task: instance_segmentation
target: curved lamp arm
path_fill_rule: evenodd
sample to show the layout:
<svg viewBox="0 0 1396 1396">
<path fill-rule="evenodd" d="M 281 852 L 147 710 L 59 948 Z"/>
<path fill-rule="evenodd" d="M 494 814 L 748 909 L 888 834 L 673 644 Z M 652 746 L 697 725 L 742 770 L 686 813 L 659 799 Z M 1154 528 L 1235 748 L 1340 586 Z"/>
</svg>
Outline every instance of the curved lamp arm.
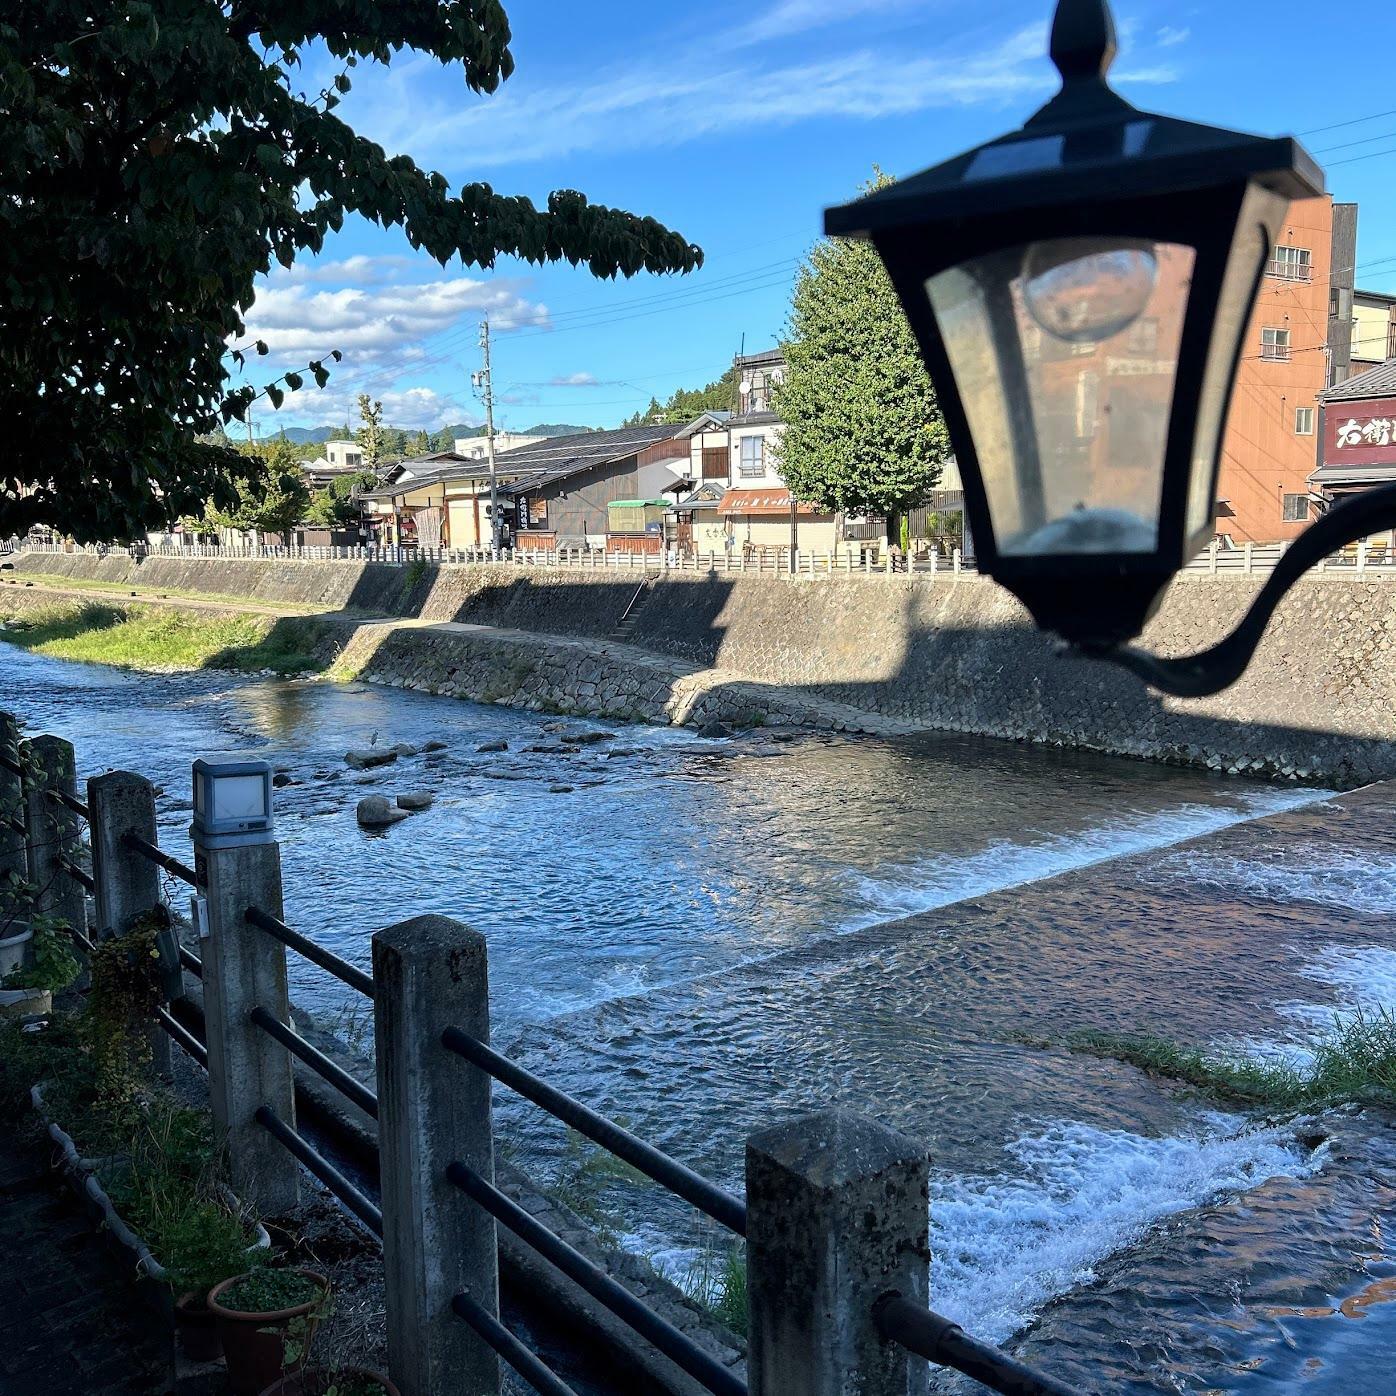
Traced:
<svg viewBox="0 0 1396 1396">
<path fill-rule="evenodd" d="M 1132 647 L 1093 652 L 1094 657 L 1105 658 L 1131 671 L 1158 690 L 1177 697 L 1200 697 L 1215 694 L 1235 682 L 1247 667 L 1279 602 L 1299 577 L 1331 553 L 1374 532 L 1396 528 L 1396 483 L 1370 489 L 1339 505 L 1304 531 L 1284 552 L 1244 618 L 1228 636 L 1210 648 L 1190 656 L 1166 659 Z"/>
</svg>

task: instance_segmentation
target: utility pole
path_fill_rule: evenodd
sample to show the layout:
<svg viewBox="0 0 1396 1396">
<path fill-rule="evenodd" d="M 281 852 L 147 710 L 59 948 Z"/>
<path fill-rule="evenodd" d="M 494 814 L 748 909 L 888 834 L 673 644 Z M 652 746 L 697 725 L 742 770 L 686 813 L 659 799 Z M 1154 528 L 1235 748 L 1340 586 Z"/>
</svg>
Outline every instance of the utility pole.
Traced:
<svg viewBox="0 0 1396 1396">
<path fill-rule="evenodd" d="M 490 485 L 491 552 L 497 554 L 500 548 L 500 524 L 498 502 L 498 484 L 495 449 L 495 436 L 493 412 L 494 398 L 492 382 L 490 325 L 487 318 L 481 322 L 480 335 L 480 345 L 483 357 L 483 369 L 471 375 L 473 386 L 482 393 L 486 416 L 486 440 Z"/>
</svg>

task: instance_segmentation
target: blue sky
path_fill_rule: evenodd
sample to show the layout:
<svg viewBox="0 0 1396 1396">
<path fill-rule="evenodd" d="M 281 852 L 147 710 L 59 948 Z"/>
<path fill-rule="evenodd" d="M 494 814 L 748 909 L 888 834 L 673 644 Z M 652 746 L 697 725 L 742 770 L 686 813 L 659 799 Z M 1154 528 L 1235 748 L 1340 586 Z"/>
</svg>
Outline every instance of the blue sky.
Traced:
<svg viewBox="0 0 1396 1396">
<path fill-rule="evenodd" d="M 490 98 L 470 93 L 457 70 L 408 53 L 386 68 L 359 67 L 341 111 L 362 133 L 445 174 L 454 186 L 478 180 L 541 204 L 553 188 L 579 188 L 593 200 L 657 217 L 704 247 L 707 264 L 693 276 L 597 282 L 582 270 L 501 261 L 493 270 L 438 264 L 410 249 L 400 233 L 354 220 L 320 254 L 266 280 L 247 325 L 273 347 L 273 373 L 339 348 L 345 354 L 328 388 L 291 394 L 279 414 L 258 403 L 257 431 L 342 422 L 361 390 L 382 399 L 392 425 L 432 427 L 482 416 L 467 376 L 478 365 L 477 324 L 486 311 L 494 323 L 498 425 L 519 429 L 540 420 L 606 426 L 676 388 L 717 378 L 741 344 L 760 350 L 780 338 L 797 261 L 817 235 L 822 207 L 846 199 L 877 165 L 903 176 L 1016 125 L 1056 88 L 1044 47 L 1050 4 L 1034 0 L 712 0 L 702 5 L 631 0 L 507 0 L 517 72 Z M 1262 133 L 1299 133 L 1327 171 L 1335 198 L 1360 202 L 1358 285 L 1396 292 L 1396 96 L 1384 90 L 1385 61 L 1372 47 L 1391 33 L 1387 6 L 1367 0 L 1323 11 L 1277 0 L 1189 6 L 1157 0 L 1120 0 L 1116 85 L 1137 105 Z M 312 92 L 334 72 L 309 60 L 303 78 Z M 264 359 L 252 366 L 254 382 L 269 377 Z"/>
</svg>

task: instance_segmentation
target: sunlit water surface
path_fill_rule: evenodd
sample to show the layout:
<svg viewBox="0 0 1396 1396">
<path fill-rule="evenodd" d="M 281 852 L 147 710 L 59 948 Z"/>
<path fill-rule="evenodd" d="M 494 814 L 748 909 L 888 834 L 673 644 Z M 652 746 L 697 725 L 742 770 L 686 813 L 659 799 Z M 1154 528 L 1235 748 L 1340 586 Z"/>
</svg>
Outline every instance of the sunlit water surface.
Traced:
<svg viewBox="0 0 1396 1396">
<path fill-rule="evenodd" d="M 1341 798 L 1069 753 L 941 736 L 895 743 L 755 735 L 717 742 L 666 729 L 620 728 L 612 741 L 561 754 L 548 719 L 393 690 L 212 676 L 138 677 L 1 650 L 7 708 L 76 742 L 84 776 L 117 766 L 142 771 L 159 785 L 162 843 L 187 853 L 189 761 L 206 752 L 256 748 L 297 783 L 276 792 L 288 921 L 363 966 L 373 929 L 424 911 L 454 916 L 488 935 L 496 1045 L 719 1181 L 739 1188 L 745 1136 L 777 1118 L 832 1104 L 862 1111 L 926 1141 L 933 1154 L 934 1304 L 991 1340 L 1012 1341 L 1082 1386 L 1103 1391 L 1356 1392 L 1387 1390 L 1396 1266 L 1384 1240 L 1396 1197 L 1396 1148 L 1385 1120 L 1356 1114 L 1268 1124 L 1214 1111 L 1119 1065 L 1073 1054 L 1058 1045 L 1073 1028 L 1133 1029 L 1298 1056 L 1336 1009 L 1396 1005 L 1396 885 L 1387 870 L 1396 825 L 1383 794 Z M 604 1176 L 592 1183 L 623 1241 L 679 1275 L 724 1250 L 724 1239 L 655 1189 Z M 502 1094 L 499 1123 L 508 1154 L 546 1178 L 577 1172 L 575 1141 Z M 427 789 L 435 806 L 379 835 L 357 828 L 357 799 Z M 352 1034 L 350 995 L 312 966 L 294 963 L 295 998 Z M 347 748 L 436 739 L 447 749 L 362 776 L 344 766 Z M 478 744 L 503 739 L 507 753 L 477 755 Z"/>
</svg>

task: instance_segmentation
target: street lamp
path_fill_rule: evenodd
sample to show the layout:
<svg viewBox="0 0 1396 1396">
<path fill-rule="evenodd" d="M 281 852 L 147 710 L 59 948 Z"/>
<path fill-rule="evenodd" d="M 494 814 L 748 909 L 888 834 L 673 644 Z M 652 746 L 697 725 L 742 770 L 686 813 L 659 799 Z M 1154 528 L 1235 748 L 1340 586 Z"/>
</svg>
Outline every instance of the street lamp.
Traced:
<svg viewBox="0 0 1396 1396">
<path fill-rule="evenodd" d="M 193 762 L 193 816 L 190 832 L 195 846 L 205 849 L 222 849 L 274 842 L 272 803 L 272 771 L 266 760 L 235 756 L 199 758 Z"/>
<path fill-rule="evenodd" d="M 1238 631 L 1205 654 L 1167 661 L 1124 646 L 1140 632 L 1173 575 L 1212 537 L 1220 448 L 1243 335 L 1289 201 L 1322 192 L 1323 173 L 1296 140 L 1261 138 L 1140 111 L 1112 90 L 1105 79 L 1117 45 L 1106 0 L 1059 0 L 1049 49 L 1063 87 L 1023 128 L 826 214 L 827 233 L 871 239 L 890 274 L 938 393 L 960 469 L 980 567 L 1020 598 L 1037 623 L 1086 652 L 1120 662 L 1166 691 L 1190 695 L 1214 692 L 1240 677 L 1282 593 L 1307 567 L 1346 542 L 1396 523 L 1396 486 L 1334 510 L 1292 544 Z"/>
</svg>

